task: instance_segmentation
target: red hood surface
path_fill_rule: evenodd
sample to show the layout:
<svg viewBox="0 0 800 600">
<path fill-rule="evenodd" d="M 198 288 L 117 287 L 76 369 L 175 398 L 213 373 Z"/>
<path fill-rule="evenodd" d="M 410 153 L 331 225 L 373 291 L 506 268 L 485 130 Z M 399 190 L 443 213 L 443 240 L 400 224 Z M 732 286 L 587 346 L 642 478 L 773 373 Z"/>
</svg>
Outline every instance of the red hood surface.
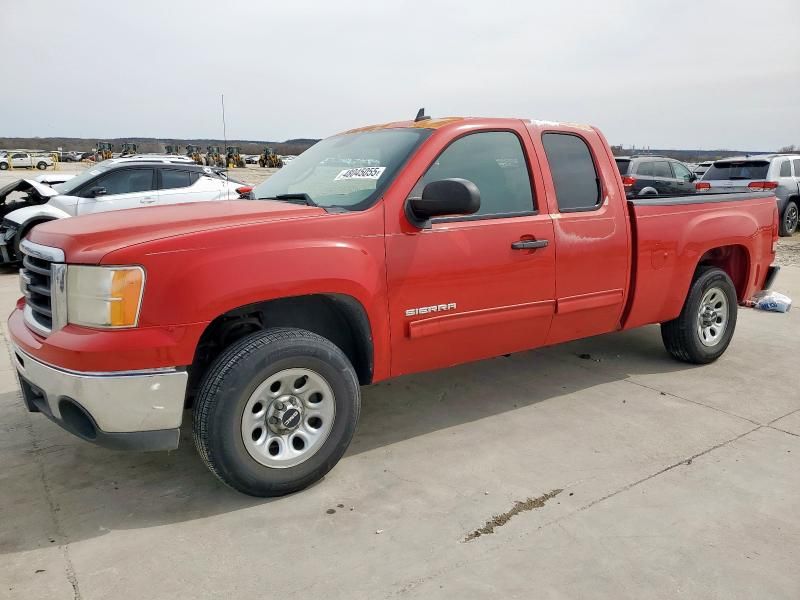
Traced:
<svg viewBox="0 0 800 600">
<path fill-rule="evenodd" d="M 63 249 L 68 262 L 97 263 L 109 252 L 140 243 L 205 231 L 291 219 L 317 217 L 327 214 L 323 209 L 284 202 L 257 200 L 226 201 L 190 203 L 114 211 L 52 221 L 37 226 L 28 236 L 31 241 L 44 245 Z"/>
</svg>

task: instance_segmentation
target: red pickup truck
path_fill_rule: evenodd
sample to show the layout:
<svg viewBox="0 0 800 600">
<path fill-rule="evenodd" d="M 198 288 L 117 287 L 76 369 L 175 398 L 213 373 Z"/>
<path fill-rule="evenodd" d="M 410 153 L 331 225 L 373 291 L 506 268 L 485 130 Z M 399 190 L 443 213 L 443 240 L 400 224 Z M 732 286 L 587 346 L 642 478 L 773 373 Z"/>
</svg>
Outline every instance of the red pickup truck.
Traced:
<svg viewBox="0 0 800 600">
<path fill-rule="evenodd" d="M 83 439 L 111 447 L 152 450 L 176 448 L 185 409 L 191 409 L 196 447 L 212 472 L 235 489 L 260 497 L 301 490 L 327 473 L 343 455 L 355 431 L 360 409 L 360 386 L 388 378 L 659 322 L 666 350 L 679 360 L 703 364 L 717 359 L 727 348 L 736 324 L 737 306 L 773 280 L 778 224 L 775 198 L 767 193 L 699 195 L 628 200 L 608 144 L 598 129 L 581 125 L 513 119 L 419 119 L 357 129 L 321 141 L 251 192 L 251 199 L 126 210 L 52 222 L 36 227 L 21 245 L 25 254 L 21 278 L 23 295 L 8 321 L 25 404 Z"/>
</svg>

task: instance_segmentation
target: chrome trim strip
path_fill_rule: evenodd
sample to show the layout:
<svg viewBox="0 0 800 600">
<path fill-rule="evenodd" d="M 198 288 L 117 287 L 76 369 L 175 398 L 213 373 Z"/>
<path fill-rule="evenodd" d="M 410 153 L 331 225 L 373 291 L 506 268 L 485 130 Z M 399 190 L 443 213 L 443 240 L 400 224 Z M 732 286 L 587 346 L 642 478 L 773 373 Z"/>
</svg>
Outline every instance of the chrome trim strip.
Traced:
<svg viewBox="0 0 800 600">
<path fill-rule="evenodd" d="M 66 282 L 67 282 L 67 265 L 60 263 L 51 263 L 51 293 L 52 331 L 57 331 L 63 328 L 68 322 Z"/>
<path fill-rule="evenodd" d="M 34 317 L 31 307 L 26 303 L 23 310 L 23 317 L 26 325 L 41 336 L 46 337 L 51 334 L 51 330 L 40 324 Z"/>
<path fill-rule="evenodd" d="M 21 241 L 20 246 L 21 251 L 34 257 L 44 260 L 61 263 L 65 262 L 65 255 L 62 249 L 42 245 L 25 239 Z"/>
<path fill-rule="evenodd" d="M 98 372 L 90 371 L 78 371 L 57 366 L 32 356 L 14 344 L 12 344 L 14 352 L 19 354 L 26 358 L 33 360 L 50 368 L 67 374 L 85 377 L 118 377 L 147 375 L 176 373 L 185 372 L 186 368 L 176 367 L 166 367 L 120 371 L 102 371 Z"/>
</svg>

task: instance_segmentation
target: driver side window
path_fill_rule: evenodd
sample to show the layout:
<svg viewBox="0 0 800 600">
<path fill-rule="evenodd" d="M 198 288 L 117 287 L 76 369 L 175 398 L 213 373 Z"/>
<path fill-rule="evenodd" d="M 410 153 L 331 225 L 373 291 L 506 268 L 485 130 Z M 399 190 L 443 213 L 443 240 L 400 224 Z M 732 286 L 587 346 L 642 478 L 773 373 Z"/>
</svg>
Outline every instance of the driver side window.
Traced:
<svg viewBox="0 0 800 600">
<path fill-rule="evenodd" d="M 505 131 L 471 133 L 456 140 L 443 151 L 413 188 L 410 197 L 420 198 L 425 185 L 431 182 L 451 178 L 467 179 L 476 185 L 480 191 L 481 205 L 479 211 L 473 216 L 512 215 L 534 211 L 532 188 L 524 153 L 518 137 L 513 133 Z"/>
<path fill-rule="evenodd" d="M 671 163 L 676 179 L 682 179 L 685 181 L 691 181 L 691 174 L 687 168 L 680 163 L 673 162 Z"/>
<path fill-rule="evenodd" d="M 89 189 L 100 187 L 106 189 L 106 195 L 113 195 L 147 191 L 154 190 L 153 179 L 153 169 L 121 169 L 105 175 L 96 180 L 81 194 L 85 197 L 90 197 Z"/>
</svg>

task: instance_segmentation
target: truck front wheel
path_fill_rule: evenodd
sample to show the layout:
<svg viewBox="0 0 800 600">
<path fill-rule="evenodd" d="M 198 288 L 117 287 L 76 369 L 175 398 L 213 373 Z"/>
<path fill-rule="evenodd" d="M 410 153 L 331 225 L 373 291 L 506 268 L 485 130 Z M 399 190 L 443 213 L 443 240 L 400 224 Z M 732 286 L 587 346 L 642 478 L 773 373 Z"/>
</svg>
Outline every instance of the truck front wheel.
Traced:
<svg viewBox="0 0 800 600">
<path fill-rule="evenodd" d="M 717 267 L 701 267 L 697 272 L 691 286 L 680 315 L 676 319 L 661 324 L 662 339 L 667 350 L 675 358 L 682 361 L 697 364 L 706 364 L 714 361 L 724 353 L 730 342 L 736 326 L 738 305 L 735 287 L 727 273 Z"/>
<path fill-rule="evenodd" d="M 198 452 L 210 470 L 222 481 L 238 491 L 255 496 L 279 496 L 300 490 L 319 480 L 335 465 L 345 452 L 355 431 L 360 411 L 360 390 L 356 374 L 350 362 L 341 350 L 327 339 L 305 330 L 282 328 L 257 332 L 235 343 L 218 358 L 203 379 L 194 407 L 193 434 Z"/>
</svg>

